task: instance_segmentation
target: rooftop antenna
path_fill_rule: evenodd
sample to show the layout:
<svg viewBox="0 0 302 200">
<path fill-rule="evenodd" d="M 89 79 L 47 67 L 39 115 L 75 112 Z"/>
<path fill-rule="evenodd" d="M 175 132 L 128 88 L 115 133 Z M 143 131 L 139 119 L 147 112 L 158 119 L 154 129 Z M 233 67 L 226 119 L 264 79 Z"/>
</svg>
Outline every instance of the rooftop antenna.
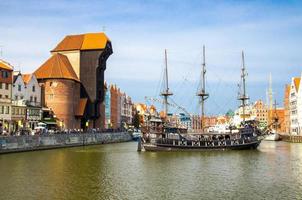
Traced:
<svg viewBox="0 0 302 200">
<path fill-rule="evenodd" d="M 202 131 L 204 134 L 204 114 L 205 116 L 204 106 L 205 100 L 210 96 L 208 95 L 210 94 L 206 93 L 205 86 L 205 77 L 206 71 L 205 54 L 205 46 L 203 46 L 203 58 L 202 69 L 201 80 L 202 78 L 201 85 L 201 89 L 197 94 L 198 97 L 199 95 L 201 102 L 201 125 Z"/>
<path fill-rule="evenodd" d="M 247 104 L 246 102 L 249 98 L 246 93 L 246 79 L 247 73 L 245 67 L 244 53 L 242 50 L 242 60 L 241 77 L 241 83 L 242 85 L 240 93 L 238 99 L 239 100 L 241 101 L 241 105 L 243 109 L 243 121 L 245 124 L 245 108 Z"/>
<path fill-rule="evenodd" d="M 170 96 L 174 94 L 169 91 L 168 78 L 168 72 L 167 55 L 167 51 L 165 48 L 165 65 L 164 78 L 163 76 L 164 80 L 164 84 L 165 84 L 162 94 L 160 95 L 164 97 L 164 106 L 165 114 L 167 117 L 168 111 L 168 96 Z"/>
</svg>

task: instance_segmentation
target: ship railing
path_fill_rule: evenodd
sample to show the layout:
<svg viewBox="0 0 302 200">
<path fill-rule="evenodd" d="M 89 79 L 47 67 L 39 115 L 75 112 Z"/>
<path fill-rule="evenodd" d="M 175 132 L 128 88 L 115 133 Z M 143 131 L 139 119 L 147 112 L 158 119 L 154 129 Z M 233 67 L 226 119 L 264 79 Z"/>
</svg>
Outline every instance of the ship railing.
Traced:
<svg viewBox="0 0 302 200">
<path fill-rule="evenodd" d="M 186 140 L 184 139 L 180 140 L 178 139 L 162 138 L 157 139 L 156 142 L 158 144 L 168 145 L 177 146 L 201 146 L 205 147 L 210 146 L 231 146 L 247 144 L 253 142 L 257 141 L 257 138 L 255 137 L 251 137 L 253 138 L 245 138 L 235 139 L 213 140 L 209 139 L 195 140 Z"/>
</svg>

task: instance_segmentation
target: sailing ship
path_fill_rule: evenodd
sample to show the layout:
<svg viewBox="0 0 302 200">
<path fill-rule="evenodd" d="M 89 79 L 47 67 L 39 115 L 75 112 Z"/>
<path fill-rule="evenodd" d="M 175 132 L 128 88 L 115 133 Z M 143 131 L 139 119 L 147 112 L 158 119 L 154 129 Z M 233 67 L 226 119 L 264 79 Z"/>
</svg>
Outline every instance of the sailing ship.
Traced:
<svg viewBox="0 0 302 200">
<path fill-rule="evenodd" d="M 205 120 L 204 104 L 209 95 L 206 91 L 205 86 L 206 63 L 205 62 L 205 48 L 203 45 L 203 53 L 202 74 L 201 89 L 197 94 L 200 100 L 201 112 L 201 132 L 197 133 L 189 133 L 185 130 L 176 126 L 172 126 L 167 119 L 163 121 L 158 117 L 150 117 L 142 128 L 142 136 L 138 144 L 138 150 L 144 149 L 146 151 L 178 151 L 187 150 L 191 151 L 206 150 L 223 150 L 256 149 L 264 137 L 265 133 L 258 129 L 256 121 L 245 120 L 245 108 L 247 104 L 248 96 L 246 93 L 246 74 L 247 76 L 244 60 L 244 52 L 242 52 L 241 84 L 242 85 L 240 93 L 238 98 L 241 102 L 243 121 L 240 128 L 234 129 L 231 126 L 229 131 L 224 133 L 207 133 L 205 130 L 205 125 L 204 118 Z M 164 99 L 164 110 L 167 117 L 168 111 L 168 97 L 174 94 L 169 90 L 168 79 L 168 74 L 167 53 L 165 49 L 165 72 L 164 70 L 165 87 L 161 95 Z"/>
</svg>

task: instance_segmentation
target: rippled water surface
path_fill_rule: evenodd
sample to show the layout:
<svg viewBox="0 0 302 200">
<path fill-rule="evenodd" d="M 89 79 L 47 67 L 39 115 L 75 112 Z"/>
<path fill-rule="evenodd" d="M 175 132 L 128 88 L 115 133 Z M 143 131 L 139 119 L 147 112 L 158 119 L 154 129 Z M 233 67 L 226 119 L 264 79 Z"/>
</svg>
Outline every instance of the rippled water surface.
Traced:
<svg viewBox="0 0 302 200">
<path fill-rule="evenodd" d="M 136 152 L 136 142 L 124 143 L 42 151 L 0 155 L 0 199 L 8 200 L 13 199 L 113 199 L 215 199 L 302 199 L 302 144 L 293 144 L 281 142 L 263 142 L 257 150 L 235 151 L 180 152 Z"/>
</svg>

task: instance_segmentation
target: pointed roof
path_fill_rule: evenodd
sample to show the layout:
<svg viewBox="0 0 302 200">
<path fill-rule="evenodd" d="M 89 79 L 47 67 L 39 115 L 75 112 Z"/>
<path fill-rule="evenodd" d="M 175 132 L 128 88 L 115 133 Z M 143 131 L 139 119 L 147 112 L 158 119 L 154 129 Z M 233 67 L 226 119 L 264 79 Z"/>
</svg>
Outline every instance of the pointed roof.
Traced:
<svg viewBox="0 0 302 200">
<path fill-rule="evenodd" d="M 297 92 L 298 92 L 300 83 L 300 78 L 296 77 L 295 79 L 294 77 L 294 84 L 296 91 Z"/>
<path fill-rule="evenodd" d="M 105 49 L 106 45 L 108 41 L 110 42 L 109 38 L 102 32 L 98 32 L 100 33 L 89 33 L 77 35 L 67 35 L 51 52 L 65 51 L 76 50 L 90 50 Z"/>
<path fill-rule="evenodd" d="M 66 56 L 58 53 L 56 53 L 51 57 L 34 72 L 34 76 L 35 75 L 37 79 L 50 79 L 54 78 L 65 79 L 69 79 L 80 82 L 68 59 Z"/>
<path fill-rule="evenodd" d="M 0 59 L 0 69 L 5 69 L 6 70 L 13 71 L 13 68 L 9 63 L 5 61 Z"/>
<path fill-rule="evenodd" d="M 22 74 L 22 78 L 26 86 L 30 81 L 32 76 L 32 75 L 33 74 Z"/>
</svg>

